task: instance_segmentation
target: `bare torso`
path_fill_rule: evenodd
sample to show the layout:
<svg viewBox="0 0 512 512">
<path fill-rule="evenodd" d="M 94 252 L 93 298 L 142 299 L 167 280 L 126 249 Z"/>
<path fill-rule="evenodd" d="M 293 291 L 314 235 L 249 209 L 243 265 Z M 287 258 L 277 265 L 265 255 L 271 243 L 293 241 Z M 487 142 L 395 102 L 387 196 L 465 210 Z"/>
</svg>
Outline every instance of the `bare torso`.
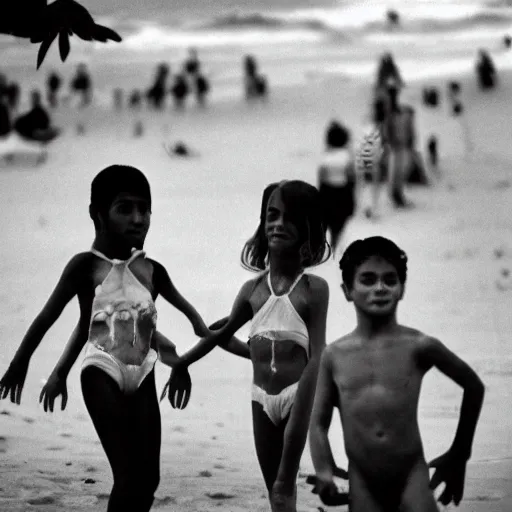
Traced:
<svg viewBox="0 0 512 512">
<path fill-rule="evenodd" d="M 417 419 L 417 409 L 422 379 L 425 373 L 418 361 L 418 341 L 423 335 L 417 331 L 399 326 L 396 333 L 373 340 L 363 340 L 352 334 L 332 345 L 332 368 L 334 384 L 337 390 L 347 456 L 350 462 L 369 478 L 392 479 L 404 474 L 419 459 L 423 459 L 423 451 Z"/>
</svg>

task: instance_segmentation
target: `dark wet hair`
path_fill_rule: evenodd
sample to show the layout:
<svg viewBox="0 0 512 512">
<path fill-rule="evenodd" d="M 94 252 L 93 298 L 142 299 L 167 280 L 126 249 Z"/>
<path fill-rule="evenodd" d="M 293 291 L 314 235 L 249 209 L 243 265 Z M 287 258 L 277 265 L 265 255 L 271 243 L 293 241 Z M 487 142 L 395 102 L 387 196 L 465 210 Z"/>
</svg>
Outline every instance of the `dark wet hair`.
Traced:
<svg viewBox="0 0 512 512">
<path fill-rule="evenodd" d="M 353 287 L 353 283 L 357 268 L 372 256 L 380 256 L 396 268 L 399 280 L 404 285 L 407 275 L 407 263 L 408 259 L 406 253 L 390 240 L 380 236 L 375 236 L 364 239 L 354 241 L 345 251 L 340 261 L 339 266 L 342 272 L 343 283 L 350 289 Z"/>
<path fill-rule="evenodd" d="M 292 180 L 268 185 L 264 190 L 261 205 L 259 225 L 255 233 L 244 245 L 241 255 L 241 263 L 245 269 L 253 271 L 261 271 L 267 267 L 268 259 L 268 242 L 265 232 L 265 228 L 267 209 L 270 198 L 276 190 L 280 191 L 283 202 L 299 232 L 299 239 L 301 243 L 300 250 L 303 268 L 315 266 L 325 262 L 331 254 L 331 250 L 326 238 L 325 227 L 323 223 L 322 210 L 318 191 L 315 187 L 300 180 Z"/>
<path fill-rule="evenodd" d="M 106 214 L 115 198 L 122 192 L 132 193 L 147 200 L 149 204 L 149 209 L 151 212 L 151 194 L 149 182 L 143 173 L 135 167 L 123 165 L 112 165 L 99 172 L 93 180 L 91 186 L 91 194 L 89 210 L 92 219 L 96 228 L 99 228 L 99 223 L 98 214 Z"/>
<path fill-rule="evenodd" d="M 326 133 L 326 137 L 325 142 L 327 148 L 344 148 L 350 140 L 350 132 L 341 124 L 336 121 L 332 121 L 328 127 Z"/>
</svg>

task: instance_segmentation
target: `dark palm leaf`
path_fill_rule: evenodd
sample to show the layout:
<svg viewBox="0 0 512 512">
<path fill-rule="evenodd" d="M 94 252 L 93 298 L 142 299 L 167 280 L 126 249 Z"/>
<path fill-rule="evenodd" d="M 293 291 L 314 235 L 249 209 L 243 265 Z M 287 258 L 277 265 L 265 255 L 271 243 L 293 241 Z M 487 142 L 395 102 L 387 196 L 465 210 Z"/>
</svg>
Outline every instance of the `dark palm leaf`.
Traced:
<svg viewBox="0 0 512 512">
<path fill-rule="evenodd" d="M 38 52 L 37 61 L 37 70 L 40 67 L 50 47 L 54 40 L 57 36 L 57 32 L 53 32 L 48 35 L 42 42 L 40 48 Z"/>
<path fill-rule="evenodd" d="M 70 47 L 69 36 L 67 31 L 61 31 L 59 34 L 59 49 L 62 62 L 64 62 L 68 56 L 70 51 Z"/>
</svg>

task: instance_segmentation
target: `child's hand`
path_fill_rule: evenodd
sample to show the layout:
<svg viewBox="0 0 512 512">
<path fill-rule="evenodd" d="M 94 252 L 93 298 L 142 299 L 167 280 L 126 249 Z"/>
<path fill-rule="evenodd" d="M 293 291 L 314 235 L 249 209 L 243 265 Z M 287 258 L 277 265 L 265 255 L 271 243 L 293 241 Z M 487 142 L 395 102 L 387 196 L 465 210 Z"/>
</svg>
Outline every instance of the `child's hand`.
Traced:
<svg viewBox="0 0 512 512">
<path fill-rule="evenodd" d="M 208 327 L 210 331 L 219 330 L 226 325 L 229 320 L 229 316 L 227 316 L 215 322 Z"/>
<path fill-rule="evenodd" d="M 344 492 L 340 492 L 333 478 L 324 478 L 314 475 L 309 475 L 305 483 L 313 484 L 313 488 L 311 492 L 314 494 L 318 494 L 323 503 L 328 506 L 339 506 L 349 504 L 348 493 Z M 338 473 L 336 476 L 347 480 L 348 476 L 347 472 L 336 467 L 337 470 L 342 472 L 342 474 Z"/>
<path fill-rule="evenodd" d="M 59 377 L 56 373 L 52 373 L 43 388 L 40 394 L 39 403 L 43 402 L 44 412 L 48 411 L 53 412 L 54 402 L 59 395 L 62 395 L 61 406 L 61 410 L 65 409 L 67 402 L 68 396 L 66 384 L 66 380 Z"/>
<path fill-rule="evenodd" d="M 10 401 L 19 405 L 21 400 L 21 396 L 29 365 L 29 361 L 17 361 L 15 358 L 11 363 L 0 381 L 0 399 L 5 399 L 10 394 Z"/>
<path fill-rule="evenodd" d="M 168 390 L 168 398 L 170 403 L 173 408 L 184 409 L 188 404 L 191 394 L 191 389 L 192 385 L 190 376 L 187 368 L 185 367 L 176 366 L 171 372 L 170 377 L 163 390 L 160 398 L 160 402 L 165 396 Z"/>
<path fill-rule="evenodd" d="M 197 336 L 201 337 L 205 337 L 211 334 L 208 328 L 204 322 L 201 322 L 197 324 L 194 324 L 194 332 Z"/>
<path fill-rule="evenodd" d="M 441 483 L 445 482 L 445 487 L 438 499 L 439 502 L 446 506 L 451 502 L 458 506 L 463 496 L 464 484 L 467 459 L 456 455 L 449 451 L 444 454 L 431 461 L 428 466 L 436 469 L 430 482 L 430 489 L 435 490 Z"/>
</svg>

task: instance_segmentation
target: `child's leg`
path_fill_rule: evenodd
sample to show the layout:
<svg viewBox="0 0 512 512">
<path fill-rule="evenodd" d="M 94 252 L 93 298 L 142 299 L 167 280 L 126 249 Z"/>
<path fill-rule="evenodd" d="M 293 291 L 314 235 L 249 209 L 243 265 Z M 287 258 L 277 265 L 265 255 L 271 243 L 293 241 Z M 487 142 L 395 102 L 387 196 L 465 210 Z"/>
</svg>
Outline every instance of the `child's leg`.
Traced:
<svg viewBox="0 0 512 512">
<path fill-rule="evenodd" d="M 138 474 L 137 493 L 139 501 L 140 510 L 149 511 L 153 502 L 155 493 L 160 481 L 160 459 L 161 437 L 161 419 L 154 374 L 154 370 L 147 375 L 135 394 L 130 397 L 131 402 L 129 412 L 135 436 L 132 440 L 132 452 L 135 452 L 137 463 L 136 470 Z"/>
<path fill-rule="evenodd" d="M 350 502 L 349 509 L 350 512 L 388 512 L 383 504 L 379 504 L 378 500 L 374 496 L 363 476 L 354 464 L 349 464 L 349 498 Z"/>
<path fill-rule="evenodd" d="M 153 500 L 153 494 L 158 484 L 158 462 L 155 469 L 154 458 L 159 456 L 160 440 L 160 417 L 151 406 L 150 392 L 153 391 L 155 403 L 156 401 L 156 391 L 154 387 L 154 372 L 150 373 L 134 396 L 126 396 L 112 378 L 98 368 L 92 366 L 84 369 L 81 376 L 83 394 L 85 403 L 108 459 L 113 473 L 114 483 L 109 501 L 108 512 L 124 512 L 129 509 L 138 512 L 148 512 Z M 147 404 L 140 412 L 131 408 L 143 403 Z"/>
<path fill-rule="evenodd" d="M 263 409 L 263 405 L 252 400 L 253 427 L 255 446 L 258 459 L 269 495 L 275 482 L 280 464 L 283 447 L 283 440 L 286 421 L 281 422 L 277 427 L 270 419 Z"/>
<path fill-rule="evenodd" d="M 419 461 L 411 470 L 407 480 L 407 483 L 402 496 L 402 501 L 400 509 L 401 512 L 439 512 L 434 496 L 429 484 L 429 474 L 427 464 L 423 461 Z"/>
</svg>

